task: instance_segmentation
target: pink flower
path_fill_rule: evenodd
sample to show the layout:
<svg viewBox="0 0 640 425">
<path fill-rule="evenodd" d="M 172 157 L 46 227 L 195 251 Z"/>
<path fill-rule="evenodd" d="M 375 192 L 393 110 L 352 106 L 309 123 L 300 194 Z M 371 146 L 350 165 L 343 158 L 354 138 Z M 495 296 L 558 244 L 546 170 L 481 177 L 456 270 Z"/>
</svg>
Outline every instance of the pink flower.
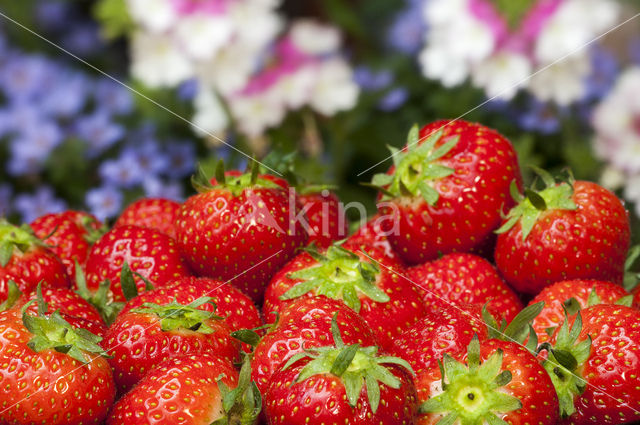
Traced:
<svg viewBox="0 0 640 425">
<path fill-rule="evenodd" d="M 214 15 L 220 15 L 226 13 L 230 3 L 237 0 L 172 0 L 173 6 L 177 13 L 184 15 L 199 13 Z"/>
</svg>

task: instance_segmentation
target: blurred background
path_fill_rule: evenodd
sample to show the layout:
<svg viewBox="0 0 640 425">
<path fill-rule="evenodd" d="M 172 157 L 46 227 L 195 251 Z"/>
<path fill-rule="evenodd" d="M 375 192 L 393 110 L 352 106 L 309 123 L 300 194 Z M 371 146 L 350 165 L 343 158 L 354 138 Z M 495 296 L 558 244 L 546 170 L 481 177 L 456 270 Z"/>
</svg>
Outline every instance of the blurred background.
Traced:
<svg viewBox="0 0 640 425">
<path fill-rule="evenodd" d="M 220 157 L 237 167 L 244 167 L 247 159 L 239 150 L 262 157 L 271 151 L 298 152 L 298 170 L 314 181 L 336 184 L 343 202 L 360 201 L 373 211 L 374 192 L 360 184 L 389 166 L 387 146 L 402 146 L 410 126 L 449 117 L 476 121 L 497 129 L 513 141 L 529 180 L 528 164 L 558 171 L 569 166 L 577 178 L 598 181 L 627 200 L 635 224 L 640 211 L 640 2 L 612 0 L 22 0 L 0 0 L 0 213 L 17 222 L 69 208 L 87 209 L 103 220 L 113 218 L 129 202 L 142 196 L 163 197 L 180 200 L 192 193 L 188 180 L 198 162 L 209 172 Z"/>
</svg>

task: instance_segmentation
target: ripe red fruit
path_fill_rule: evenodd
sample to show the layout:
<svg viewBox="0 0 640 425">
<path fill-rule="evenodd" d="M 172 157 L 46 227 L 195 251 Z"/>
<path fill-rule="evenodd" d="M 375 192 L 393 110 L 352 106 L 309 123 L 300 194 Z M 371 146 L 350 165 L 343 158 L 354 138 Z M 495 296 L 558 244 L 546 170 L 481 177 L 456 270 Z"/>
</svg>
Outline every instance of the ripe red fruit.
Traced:
<svg viewBox="0 0 640 425">
<path fill-rule="evenodd" d="M 496 264 L 503 277 L 518 291 L 530 294 L 536 294 L 554 282 L 575 279 L 594 279 L 622 283 L 626 256 L 630 243 L 630 229 L 628 214 L 620 200 L 611 192 L 594 183 L 582 181 L 556 183 L 546 172 L 540 172 L 547 186 L 539 192 L 525 190 L 526 198 L 514 192 L 520 203 L 511 210 L 499 232 L 495 253 Z"/>
<path fill-rule="evenodd" d="M 172 238 L 176 238 L 174 227 L 180 204 L 171 200 L 159 198 L 142 198 L 130 204 L 124 209 L 114 225 L 114 227 L 128 225 L 135 225 L 141 227 L 154 229 L 166 234 Z"/>
<path fill-rule="evenodd" d="M 348 234 L 348 222 L 339 199 L 336 194 L 327 190 L 319 192 L 298 192 L 298 199 L 302 206 L 306 214 L 309 234 L 308 244 L 314 243 L 316 246 L 324 248 L 329 246 L 332 242 L 346 238 Z"/>
<path fill-rule="evenodd" d="M 420 384 L 429 398 L 419 409 L 424 415 L 420 417 L 418 425 L 433 425 L 442 420 L 453 424 L 457 417 L 462 424 L 479 423 L 506 423 L 516 425 L 534 424 L 555 425 L 558 420 L 558 400 L 549 377 L 534 355 L 518 343 L 493 339 L 482 341 L 474 338 L 468 347 L 467 353 L 451 356 L 446 353 L 442 359 L 443 378 L 439 367 L 432 368 L 428 376 L 424 374 Z"/>
<path fill-rule="evenodd" d="M 279 372 L 275 372 L 264 398 L 265 412 L 269 425 L 304 425 L 312 423 L 341 424 L 351 424 L 366 423 L 384 425 L 395 425 L 401 422 L 412 424 L 416 421 L 416 393 L 411 377 L 404 368 L 410 371 L 410 367 L 405 361 L 398 358 L 378 355 L 378 348 L 374 346 L 362 347 L 358 344 L 346 345 L 342 339 L 335 320 L 332 324 L 334 345 L 312 348 L 289 359 Z"/>
<path fill-rule="evenodd" d="M 101 355 L 103 351 L 97 344 L 101 339 L 82 329 L 75 328 L 59 314 L 32 316 L 27 312 L 21 316 L 20 310 L 14 308 L 0 313 L 0 422 L 4 424 L 28 425 L 39 423 L 58 425 L 102 424 L 115 397 L 114 383 L 108 363 Z"/>
<path fill-rule="evenodd" d="M 217 172 L 215 185 L 204 185 L 199 188 L 202 192 L 187 199 L 180 209 L 176 225 L 177 239 L 182 252 L 196 274 L 230 282 L 248 295 L 257 303 L 261 303 L 264 288 L 274 273 L 293 256 L 297 248 L 304 244 L 308 236 L 301 223 L 295 218 L 298 211 L 295 201 L 284 188 L 263 176 L 258 176 L 256 172 L 243 174 L 236 177 L 225 177 L 221 167 Z"/>
<path fill-rule="evenodd" d="M 161 286 L 177 278 L 189 275 L 187 267 L 181 256 L 176 243 L 172 238 L 157 230 L 135 226 L 128 225 L 113 228 L 96 242 L 92 248 L 86 266 L 86 284 L 90 291 L 97 291 L 101 282 L 108 278 L 111 282 L 110 290 L 115 301 L 124 301 L 125 297 L 122 291 L 121 281 L 121 271 L 125 261 L 134 274 L 134 280 L 137 288 L 140 293 L 147 289 L 144 280 L 135 275 L 137 272 L 155 286 Z"/>
<path fill-rule="evenodd" d="M 351 308 L 360 314 L 374 331 L 381 346 L 385 349 L 392 344 L 393 338 L 418 320 L 423 314 L 425 309 L 421 301 L 421 295 L 413 284 L 397 273 L 401 270 L 401 265 L 390 263 L 384 255 L 373 250 L 365 251 L 351 251 L 338 245 L 332 245 L 322 254 L 310 249 L 296 257 L 276 274 L 267 288 L 263 310 L 264 318 L 269 321 L 273 312 L 282 312 L 287 303 L 296 298 L 322 295 L 343 301 Z"/>
<path fill-rule="evenodd" d="M 287 305 L 280 317 L 275 329 L 271 331 L 259 341 L 255 348 L 251 364 L 252 368 L 252 378 L 261 392 L 265 394 L 272 376 L 277 371 L 293 356 L 302 352 L 306 349 L 326 345 L 332 338 L 331 328 L 332 318 L 337 315 L 336 322 L 345 344 L 359 344 L 363 346 L 377 345 L 377 341 L 372 330 L 361 317 L 342 302 L 322 296 L 297 299 Z"/>
<path fill-rule="evenodd" d="M 37 285 L 41 282 L 44 288 L 66 288 L 70 285 L 65 267 L 57 256 L 51 251 L 38 239 L 32 233 L 30 227 L 20 228 L 12 225 L 5 221 L 0 221 L 0 302 L 7 299 L 9 281 L 13 280 L 24 294 L 29 294 L 35 291 Z"/>
<path fill-rule="evenodd" d="M 477 304 L 484 305 L 488 302 L 488 308 L 499 312 L 509 323 L 523 307 L 522 303 L 516 294 L 499 275 L 496 269 L 486 260 L 473 254 L 453 253 L 444 256 L 437 260 L 409 268 L 405 273 L 406 277 L 418 286 L 423 292 L 423 300 L 428 310 L 443 305 Z"/>
<path fill-rule="evenodd" d="M 160 363 L 170 358 L 185 354 L 209 353 L 218 355 L 232 361 L 238 357 L 238 346 L 231 336 L 231 330 L 221 318 L 198 307 L 210 301 L 208 297 L 203 297 L 185 306 L 175 301 L 161 305 L 149 303 L 119 315 L 114 323 L 109 327 L 103 345 L 111 357 L 109 363 L 113 369 L 115 382 L 120 393 L 124 393 L 136 384 L 143 376 Z"/>
<path fill-rule="evenodd" d="M 43 288 L 42 293 L 43 299 L 48 307 L 47 313 L 52 313 L 57 310 L 66 315 L 75 317 L 102 324 L 103 320 L 96 308 L 71 289 L 65 289 Z M 37 299 L 38 293 L 34 292 L 24 297 L 23 303 Z M 37 313 L 37 307 L 34 303 L 29 309 L 33 313 Z"/>
<path fill-rule="evenodd" d="M 385 221 L 393 220 L 393 217 L 386 217 L 375 214 L 344 242 L 343 246 L 354 251 L 359 250 L 368 250 L 372 248 L 379 252 L 383 253 L 390 261 L 402 264 L 404 264 L 402 260 L 393 249 L 387 237 L 390 232 L 382 230 L 384 220 Z"/>
<path fill-rule="evenodd" d="M 249 371 L 238 373 L 227 359 L 207 354 L 194 354 L 170 359 L 164 362 L 144 376 L 138 384 L 115 404 L 107 421 L 107 425 L 123 425 L 174 424 L 189 425 L 254 423 L 260 408 L 254 404 L 259 402 L 252 391 L 251 384 L 247 379 Z M 243 422 L 234 422 L 242 417 Z"/>
<path fill-rule="evenodd" d="M 377 204 L 379 213 L 392 219 L 384 222 L 383 230 L 389 231 L 389 239 L 394 248 L 407 264 L 418 264 L 451 252 L 472 252 L 483 253 L 492 246 L 494 239 L 493 231 L 500 225 L 503 210 L 514 204 L 509 195 L 509 187 L 512 182 L 520 185 L 521 178 L 515 151 L 509 141 L 497 132 L 481 125 L 457 120 L 434 122 L 420 129 L 414 127 L 409 134 L 407 145 L 403 150 L 392 149 L 394 165 L 388 173 L 375 175 L 372 183 L 383 189 L 382 203 Z"/>
<path fill-rule="evenodd" d="M 552 348 L 548 347 L 548 358 L 543 364 L 553 381 L 559 397 L 561 413 L 566 418 L 563 423 L 575 425 L 590 424 L 619 424 L 636 423 L 640 418 L 640 388 L 637 383 L 640 372 L 640 363 L 638 355 L 640 344 L 640 311 L 625 306 L 606 304 L 602 304 L 583 309 L 572 319 L 566 320 L 561 327 L 557 329 L 551 340 Z"/>
<path fill-rule="evenodd" d="M 618 285 L 608 282 L 592 280 L 571 280 L 558 282 L 542 290 L 530 303 L 544 302 L 545 305 L 541 312 L 534 320 L 532 325 L 538 337 L 538 342 L 543 343 L 549 341 L 550 337 L 563 322 L 565 311 L 570 315 L 574 315 L 578 310 L 597 304 L 615 304 L 622 299 L 629 296 L 628 292 Z"/>
</svg>

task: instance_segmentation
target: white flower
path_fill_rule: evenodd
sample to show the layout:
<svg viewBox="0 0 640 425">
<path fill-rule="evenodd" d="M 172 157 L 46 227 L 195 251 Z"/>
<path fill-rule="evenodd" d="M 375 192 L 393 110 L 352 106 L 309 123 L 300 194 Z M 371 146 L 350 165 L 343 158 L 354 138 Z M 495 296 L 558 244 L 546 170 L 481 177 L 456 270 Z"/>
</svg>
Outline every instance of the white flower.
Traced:
<svg viewBox="0 0 640 425">
<path fill-rule="evenodd" d="M 233 23 L 235 30 L 235 35 L 241 43 L 254 48 L 260 49 L 270 44 L 282 28 L 283 23 L 279 16 L 272 10 L 264 5 L 254 2 L 242 2 L 238 1 L 230 4 L 229 17 Z"/>
<path fill-rule="evenodd" d="M 280 78 L 275 88 L 280 95 L 284 103 L 291 109 L 299 109 L 310 101 L 312 93 L 313 87 L 317 79 L 318 67 L 314 65 L 308 65 L 300 68 L 292 73 L 284 75 Z"/>
<path fill-rule="evenodd" d="M 188 79 L 194 75 L 193 64 L 175 44 L 173 39 L 169 36 L 138 31 L 132 37 L 132 58 L 131 71 L 132 75 L 150 87 L 173 87 Z"/>
<path fill-rule="evenodd" d="M 228 44 L 232 35 L 233 27 L 229 19 L 224 16 L 220 16 L 203 14 L 194 14 L 181 18 L 175 27 L 175 35 L 177 40 L 194 59 L 199 60 L 206 60 L 215 56 L 221 48 Z"/>
<path fill-rule="evenodd" d="M 340 46 L 341 41 L 339 31 L 334 27 L 320 24 L 310 19 L 300 19 L 293 24 L 290 30 L 291 37 L 293 42 L 301 51 L 310 55 L 317 55 L 335 52 Z"/>
<path fill-rule="evenodd" d="M 154 32 L 162 32 L 168 29 L 176 21 L 177 14 L 173 7 L 171 0 L 126 0 L 128 10 L 129 14 L 134 21 Z"/>
<path fill-rule="evenodd" d="M 234 93 L 240 91 L 247 83 L 251 74 L 254 70 L 256 66 L 256 59 L 258 55 L 258 51 L 253 47 L 235 40 L 226 48 L 219 51 L 215 57 L 207 61 L 202 62 L 197 65 L 197 71 L 198 79 L 208 86 L 214 87 L 222 96 L 229 96 Z"/>
<path fill-rule="evenodd" d="M 636 215 L 640 216 L 640 175 L 635 175 L 628 178 L 626 184 L 624 192 L 624 197 L 630 200 L 635 203 L 635 209 Z"/>
<path fill-rule="evenodd" d="M 269 90 L 252 95 L 241 95 L 235 96 L 229 99 L 229 105 L 233 116 L 238 128 L 244 133 L 250 137 L 255 137 L 261 135 L 266 129 L 274 126 L 280 123 L 284 118 L 286 110 L 285 106 L 278 97 L 278 94 Z"/>
<path fill-rule="evenodd" d="M 206 87 L 201 87 L 198 92 L 194 101 L 195 114 L 192 120 L 194 131 L 201 136 L 208 135 L 217 135 L 221 133 L 227 128 L 229 121 L 226 113 L 219 99 L 216 95 L 213 90 Z"/>
<path fill-rule="evenodd" d="M 533 75 L 529 83 L 529 90 L 539 99 L 543 101 L 553 101 L 559 105 L 565 106 L 584 97 L 585 89 L 584 80 L 590 72 L 590 65 L 589 58 L 584 54 L 575 54 L 546 68 Z"/>
<path fill-rule="evenodd" d="M 452 56 L 445 46 L 434 46 L 423 49 L 418 58 L 424 76 L 431 79 L 438 79 L 446 87 L 450 88 L 462 84 L 468 78 L 470 69 L 469 65 L 466 61 Z"/>
<path fill-rule="evenodd" d="M 624 186 L 626 180 L 626 176 L 618 169 L 614 167 L 610 166 L 606 166 L 603 170 L 600 177 L 599 181 L 602 186 L 610 190 L 616 190 Z"/>
<path fill-rule="evenodd" d="M 326 115 L 332 115 L 341 110 L 347 110 L 353 107 L 356 103 L 359 92 L 359 87 L 353 80 L 352 71 L 345 61 L 339 58 L 335 58 L 326 61 L 319 66 L 316 83 L 313 89 L 310 101 L 311 107 L 320 113 Z"/>
<path fill-rule="evenodd" d="M 531 73 L 531 65 L 527 57 L 523 55 L 504 51 L 494 55 L 477 65 L 474 69 L 472 75 L 473 84 L 477 87 L 484 88 L 486 93 L 487 97 L 492 98 L 498 97 L 507 100 L 511 99 L 515 95 L 519 89 L 526 87 L 529 84 L 527 79 Z"/>
</svg>

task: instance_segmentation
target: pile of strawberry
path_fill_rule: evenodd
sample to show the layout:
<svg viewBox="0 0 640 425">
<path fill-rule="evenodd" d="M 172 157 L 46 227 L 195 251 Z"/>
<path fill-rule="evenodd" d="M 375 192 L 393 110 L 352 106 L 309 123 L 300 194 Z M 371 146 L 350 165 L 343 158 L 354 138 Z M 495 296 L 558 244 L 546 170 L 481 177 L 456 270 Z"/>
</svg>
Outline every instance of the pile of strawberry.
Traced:
<svg viewBox="0 0 640 425">
<path fill-rule="evenodd" d="M 0 425 L 18 424 L 197 425 L 279 425 L 332 424 L 377 425 L 618 424 L 640 422 L 640 289 L 634 289 L 638 277 L 628 271 L 640 250 L 631 250 L 628 214 L 618 197 L 594 183 L 574 180 L 570 174 L 558 180 L 542 170 L 532 188 L 524 188 L 513 145 L 494 130 L 464 121 L 440 121 L 410 131 L 406 148 L 392 151 L 393 165 L 389 171 L 375 176 L 371 184 L 378 188 L 378 213 L 350 235 L 338 197 L 325 188 L 262 173 L 257 166 L 246 172 L 219 167 L 214 178 L 194 178 L 197 193 L 181 204 L 157 198 L 132 203 L 110 229 L 87 213 L 72 211 L 47 215 L 19 228 L 1 220 L 0 224 Z M 291 178 L 287 164 L 281 173 Z"/>
</svg>

